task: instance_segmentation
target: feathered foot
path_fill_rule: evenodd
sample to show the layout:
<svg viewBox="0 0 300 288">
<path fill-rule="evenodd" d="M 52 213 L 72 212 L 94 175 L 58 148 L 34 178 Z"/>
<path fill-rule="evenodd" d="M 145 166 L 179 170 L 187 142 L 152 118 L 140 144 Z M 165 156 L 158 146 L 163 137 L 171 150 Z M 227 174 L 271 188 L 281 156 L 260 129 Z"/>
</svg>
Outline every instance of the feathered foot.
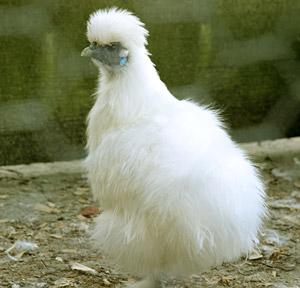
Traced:
<svg viewBox="0 0 300 288">
<path fill-rule="evenodd" d="M 161 286 L 161 281 L 157 279 L 150 277 L 148 277 L 136 283 L 132 284 L 127 284 L 126 287 L 129 288 L 160 288 Z"/>
</svg>

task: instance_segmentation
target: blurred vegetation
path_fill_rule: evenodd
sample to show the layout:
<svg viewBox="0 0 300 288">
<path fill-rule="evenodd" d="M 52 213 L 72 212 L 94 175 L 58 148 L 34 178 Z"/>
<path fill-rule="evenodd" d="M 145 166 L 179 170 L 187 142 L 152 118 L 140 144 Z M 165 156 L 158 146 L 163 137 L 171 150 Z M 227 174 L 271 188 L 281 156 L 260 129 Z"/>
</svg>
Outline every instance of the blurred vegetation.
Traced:
<svg viewBox="0 0 300 288">
<path fill-rule="evenodd" d="M 150 33 L 148 49 L 162 79 L 178 99 L 190 98 L 203 103 L 208 103 L 222 110 L 234 138 L 239 141 L 251 141 L 300 135 L 300 0 L 282 0 L 272 1 L 250 0 L 246 2 L 242 0 L 157 0 L 149 1 L 121 0 L 60 1 L 56 0 L 0 0 L 0 62 L 0 165 L 9 164 L 73 159 L 85 156 L 85 119 L 93 103 L 93 94 L 97 84 L 98 71 L 90 61 L 80 57 L 80 52 L 88 43 L 85 36 L 86 24 L 89 14 L 97 9 L 114 6 L 128 9 L 134 12 L 145 24 Z"/>
</svg>

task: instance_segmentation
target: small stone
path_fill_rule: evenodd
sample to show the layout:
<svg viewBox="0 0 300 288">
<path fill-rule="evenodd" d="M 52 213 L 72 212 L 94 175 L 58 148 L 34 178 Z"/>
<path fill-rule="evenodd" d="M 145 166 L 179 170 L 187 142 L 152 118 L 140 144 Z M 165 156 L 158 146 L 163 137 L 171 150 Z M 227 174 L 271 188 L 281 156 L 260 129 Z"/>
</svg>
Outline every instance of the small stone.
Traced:
<svg viewBox="0 0 300 288">
<path fill-rule="evenodd" d="M 88 217 L 94 215 L 100 214 L 100 210 L 96 207 L 91 206 L 87 206 L 81 209 L 81 215 L 86 216 L 84 217 Z"/>
<path fill-rule="evenodd" d="M 103 281 L 106 286 L 108 286 L 112 284 L 105 278 L 103 278 Z"/>
<path fill-rule="evenodd" d="M 38 202 L 34 208 L 35 210 L 47 213 L 52 213 L 53 211 L 53 209 L 47 206 L 40 203 L 39 204 Z"/>
</svg>

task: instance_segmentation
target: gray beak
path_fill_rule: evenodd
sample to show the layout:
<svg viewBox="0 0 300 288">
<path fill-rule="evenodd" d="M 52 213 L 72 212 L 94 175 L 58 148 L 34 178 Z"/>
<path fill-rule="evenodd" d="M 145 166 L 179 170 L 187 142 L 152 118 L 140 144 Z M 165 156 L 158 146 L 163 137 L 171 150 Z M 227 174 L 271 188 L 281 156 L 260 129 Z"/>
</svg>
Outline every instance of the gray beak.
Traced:
<svg viewBox="0 0 300 288">
<path fill-rule="evenodd" d="M 94 52 L 95 48 L 93 46 L 93 48 L 90 46 L 86 47 L 81 53 L 81 56 L 86 57 L 91 57 L 93 52 Z"/>
</svg>

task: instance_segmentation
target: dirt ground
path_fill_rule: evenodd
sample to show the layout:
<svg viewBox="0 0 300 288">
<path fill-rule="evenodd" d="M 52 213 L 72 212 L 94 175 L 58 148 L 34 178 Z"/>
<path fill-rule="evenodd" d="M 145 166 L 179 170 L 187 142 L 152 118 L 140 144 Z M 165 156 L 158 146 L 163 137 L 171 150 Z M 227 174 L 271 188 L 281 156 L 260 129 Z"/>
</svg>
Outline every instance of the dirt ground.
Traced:
<svg viewBox="0 0 300 288">
<path fill-rule="evenodd" d="M 41 164 L 0 167 L 0 287 L 108 287 L 121 286 L 127 282 L 133 283 L 139 279 L 124 272 L 116 266 L 109 264 L 107 259 L 92 248 L 88 232 L 93 223 L 93 216 L 85 217 L 86 210 L 81 210 L 88 206 L 95 207 L 86 179 L 80 168 L 80 161 L 65 163 Z M 292 140 L 284 140 L 259 144 L 248 144 L 244 146 L 259 165 L 267 188 L 269 210 L 270 214 L 261 235 L 260 250 L 237 262 L 226 264 L 201 274 L 192 276 L 188 279 L 166 279 L 163 286 L 189 287 L 300 287 L 300 138 Z"/>
</svg>

